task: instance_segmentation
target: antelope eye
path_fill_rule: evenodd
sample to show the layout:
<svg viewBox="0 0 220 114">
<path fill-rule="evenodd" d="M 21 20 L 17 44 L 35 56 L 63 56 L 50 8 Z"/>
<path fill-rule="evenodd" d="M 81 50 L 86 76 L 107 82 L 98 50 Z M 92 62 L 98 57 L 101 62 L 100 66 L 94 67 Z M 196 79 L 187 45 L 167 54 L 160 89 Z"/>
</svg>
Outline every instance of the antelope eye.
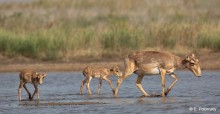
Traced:
<svg viewBox="0 0 220 114">
<path fill-rule="evenodd" d="M 118 72 L 120 71 L 115 71 Z"/>
<path fill-rule="evenodd" d="M 191 66 L 194 66 L 194 63 L 190 63 Z"/>
</svg>

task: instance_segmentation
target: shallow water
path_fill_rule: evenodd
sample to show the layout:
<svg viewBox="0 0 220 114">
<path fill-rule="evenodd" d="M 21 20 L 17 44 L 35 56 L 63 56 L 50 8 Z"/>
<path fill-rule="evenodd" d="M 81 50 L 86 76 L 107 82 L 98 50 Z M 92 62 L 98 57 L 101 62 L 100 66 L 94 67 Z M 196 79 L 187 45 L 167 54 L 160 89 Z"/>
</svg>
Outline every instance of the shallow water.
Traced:
<svg viewBox="0 0 220 114">
<path fill-rule="evenodd" d="M 158 97 L 149 97 L 141 98 L 141 93 L 138 89 L 135 84 L 137 76 L 135 74 L 125 80 L 122 84 L 119 90 L 118 97 L 114 97 L 112 94 L 111 89 L 107 82 L 103 81 L 103 85 L 101 91 L 102 95 L 97 95 L 98 79 L 93 79 L 90 86 L 92 91 L 93 95 L 85 95 L 88 93 L 85 86 L 83 90 L 84 95 L 79 95 L 79 89 L 81 81 L 84 77 L 80 72 L 49 72 L 43 84 L 39 85 L 40 95 L 41 100 L 38 102 L 35 96 L 35 100 L 31 102 L 27 100 L 24 100 L 28 98 L 26 91 L 22 88 L 22 101 L 18 101 L 17 90 L 19 83 L 18 73 L 0 73 L 0 113 L 6 114 L 19 113 L 27 114 L 34 113 L 58 114 L 63 113 L 89 113 L 93 114 L 108 113 L 112 114 L 119 113 L 138 113 L 142 114 L 151 113 L 155 114 L 164 113 L 182 113 L 186 114 L 195 113 L 208 113 L 212 114 L 216 113 L 220 113 L 220 82 L 220 71 L 203 71 L 203 76 L 200 78 L 195 77 L 190 71 L 177 71 L 176 74 L 178 75 L 179 79 L 173 89 L 166 98 Z M 161 90 L 161 80 L 159 76 L 145 76 L 142 82 L 143 86 L 148 93 L 154 93 L 160 94 Z M 166 87 L 170 85 L 173 80 L 171 77 L 167 76 L 167 83 Z M 114 88 L 116 86 L 116 82 L 117 78 L 113 76 L 114 77 L 109 78 L 113 81 Z M 33 86 L 31 84 L 27 84 L 27 86 L 32 93 L 33 91 Z M 209 108 L 216 109 L 216 111 L 204 110 L 204 108 Z"/>
</svg>

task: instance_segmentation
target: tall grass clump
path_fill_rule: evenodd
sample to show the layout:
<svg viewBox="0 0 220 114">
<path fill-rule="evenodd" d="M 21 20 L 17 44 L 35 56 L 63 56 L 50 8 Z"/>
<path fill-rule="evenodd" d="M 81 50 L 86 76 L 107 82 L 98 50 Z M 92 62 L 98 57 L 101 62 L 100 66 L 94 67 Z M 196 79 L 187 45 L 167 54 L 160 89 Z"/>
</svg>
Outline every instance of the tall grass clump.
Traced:
<svg viewBox="0 0 220 114">
<path fill-rule="evenodd" d="M 219 33 L 208 34 L 204 34 L 204 33 L 200 35 L 199 35 L 197 40 L 198 40 L 197 44 L 199 48 L 204 48 L 216 50 L 220 50 L 220 33 L 218 32 Z"/>
<path fill-rule="evenodd" d="M 55 45 L 59 46 L 58 45 L 60 44 L 55 44 L 55 42 L 53 42 L 57 40 L 50 40 L 36 34 L 26 35 L 21 35 L 15 34 L 11 32 L 5 32 L 1 31 L 0 34 L 0 41 L 1 47 L 0 45 L 1 53 L 2 53 L 7 56 L 11 56 L 10 57 L 18 55 L 24 56 L 35 59 L 52 59 L 54 58 L 50 56 L 52 56 L 55 54 L 54 50 L 58 49 Z M 43 54 L 46 56 L 42 58 L 41 58 L 41 54 Z M 55 57 L 56 59 L 56 56 Z"/>
<path fill-rule="evenodd" d="M 106 49 L 112 49 L 112 50 L 121 48 L 124 49 L 137 49 L 141 47 L 141 39 L 140 34 L 137 33 L 137 31 L 129 30 L 125 28 L 116 27 L 111 29 L 108 32 L 103 35 L 103 41 L 102 39 L 103 47 Z"/>
<path fill-rule="evenodd" d="M 184 47 L 191 48 L 192 49 L 196 47 L 196 42 L 197 37 L 201 30 L 198 28 L 202 27 L 197 24 L 185 23 L 161 23 L 155 25 L 153 24 L 149 26 L 149 29 L 146 29 L 144 33 L 143 33 L 148 40 L 148 43 L 145 42 L 145 47 L 158 47 L 170 49 L 174 49 L 178 46 L 180 47 Z"/>
<path fill-rule="evenodd" d="M 103 47 L 103 54 L 106 58 L 106 56 L 111 57 L 117 57 L 122 56 L 128 53 L 129 53 L 130 50 L 137 50 L 143 48 L 144 44 L 146 40 L 144 37 L 143 32 L 143 30 L 138 28 L 134 25 L 130 24 L 126 21 L 122 21 L 118 23 L 113 23 L 113 24 L 108 26 L 107 30 L 103 33 L 100 40 L 101 40 L 101 47 Z"/>
</svg>

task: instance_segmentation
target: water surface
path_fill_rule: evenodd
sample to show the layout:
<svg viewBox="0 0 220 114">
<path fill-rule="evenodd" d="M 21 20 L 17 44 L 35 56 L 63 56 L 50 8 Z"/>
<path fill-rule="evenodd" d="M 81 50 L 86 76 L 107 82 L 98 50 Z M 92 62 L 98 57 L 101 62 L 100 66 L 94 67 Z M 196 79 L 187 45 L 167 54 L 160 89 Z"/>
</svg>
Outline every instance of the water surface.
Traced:
<svg viewBox="0 0 220 114">
<path fill-rule="evenodd" d="M 102 95 L 97 95 L 98 79 L 93 79 L 90 86 L 92 91 L 93 95 L 87 95 L 86 86 L 83 90 L 84 95 L 79 95 L 79 89 L 82 79 L 84 78 L 81 72 L 49 72 L 43 84 L 44 85 L 39 85 L 40 95 L 41 100 L 38 102 L 35 96 L 35 100 L 30 102 L 31 101 L 26 100 L 28 97 L 26 91 L 22 88 L 22 101 L 18 101 L 17 92 L 19 81 L 18 72 L 12 73 L 0 73 L 0 113 L 6 114 L 21 113 L 25 114 L 38 113 L 54 114 L 67 113 L 85 113 L 94 114 L 107 113 L 111 114 L 120 113 L 145 113 L 153 114 L 166 113 L 182 113 L 186 114 L 195 113 L 209 113 L 213 114 L 215 113 L 219 113 L 220 105 L 220 82 L 220 71 L 203 71 L 203 76 L 200 78 L 195 77 L 191 72 L 187 71 L 177 71 L 176 74 L 178 75 L 179 79 L 173 89 L 170 93 L 166 98 L 156 97 L 149 97 L 141 98 L 142 93 L 138 89 L 135 84 L 137 76 L 135 74 L 125 80 L 122 84 L 119 90 L 118 97 L 114 97 L 112 94 L 111 89 L 107 82 L 103 81 L 103 85 L 101 91 Z M 145 76 L 142 82 L 143 88 L 149 93 L 155 93 L 159 94 L 161 91 L 161 80 L 159 76 Z M 167 87 L 172 83 L 173 79 L 167 75 L 166 86 Z M 202 108 L 214 108 L 218 111 L 209 111 L 199 110 L 200 106 Z M 111 79 L 115 88 L 117 77 L 111 77 Z M 32 84 L 27 84 L 27 86 L 31 92 L 34 92 Z M 85 104 L 86 101 L 92 104 Z"/>
</svg>

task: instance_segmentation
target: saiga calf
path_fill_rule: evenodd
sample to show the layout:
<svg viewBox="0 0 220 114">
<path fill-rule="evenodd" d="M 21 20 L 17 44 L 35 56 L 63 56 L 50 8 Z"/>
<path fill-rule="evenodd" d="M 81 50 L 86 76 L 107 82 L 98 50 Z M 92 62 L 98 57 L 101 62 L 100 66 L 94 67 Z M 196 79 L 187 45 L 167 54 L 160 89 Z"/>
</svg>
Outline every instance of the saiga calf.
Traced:
<svg viewBox="0 0 220 114">
<path fill-rule="evenodd" d="M 37 92 L 37 96 L 38 100 L 40 99 L 39 96 L 38 83 L 41 84 L 43 83 L 43 81 L 46 76 L 46 74 L 44 73 L 38 73 L 34 71 L 30 70 L 22 70 L 19 75 L 20 77 L 20 84 L 18 88 L 18 96 L 20 101 L 21 99 L 21 95 L 22 87 L 24 87 L 27 92 L 29 96 L 29 100 L 32 101 L 34 97 L 34 96 Z M 26 83 L 32 83 L 34 86 L 35 90 L 32 96 L 31 97 L 31 93 L 28 90 L 26 86 Z"/>
<path fill-rule="evenodd" d="M 83 71 L 83 74 L 85 78 L 82 82 L 80 89 L 80 94 L 82 94 L 83 87 L 86 82 L 86 86 L 89 94 L 92 94 L 90 88 L 90 83 L 92 78 L 99 78 L 98 94 L 100 94 L 100 90 L 102 85 L 102 80 L 104 80 L 108 82 L 111 87 L 113 93 L 115 91 L 111 81 L 112 80 L 108 79 L 108 77 L 113 75 L 117 76 L 121 76 L 122 74 L 118 67 L 114 67 L 110 69 L 108 69 L 104 67 L 91 66 L 87 66 Z"/>
</svg>

